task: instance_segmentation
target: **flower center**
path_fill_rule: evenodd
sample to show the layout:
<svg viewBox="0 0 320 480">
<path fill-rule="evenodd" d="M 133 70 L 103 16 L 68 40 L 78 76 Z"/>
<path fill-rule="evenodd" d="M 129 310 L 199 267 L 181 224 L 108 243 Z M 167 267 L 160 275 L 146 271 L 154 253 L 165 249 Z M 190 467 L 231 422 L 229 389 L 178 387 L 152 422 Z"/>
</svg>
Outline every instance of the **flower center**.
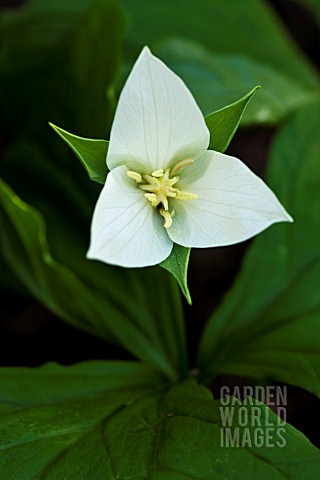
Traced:
<svg viewBox="0 0 320 480">
<path fill-rule="evenodd" d="M 172 169 L 159 169 L 148 175 L 142 175 L 133 171 L 128 171 L 127 175 L 138 183 L 140 189 L 146 192 L 144 195 L 151 204 L 152 208 L 158 208 L 160 213 L 165 219 L 164 227 L 169 228 L 172 224 L 172 218 L 175 211 L 169 212 L 169 198 L 175 198 L 181 200 L 189 200 L 199 197 L 195 194 L 180 190 L 176 186 L 179 180 L 179 177 L 174 175 L 181 169 L 193 163 L 193 159 L 185 159 L 180 161 Z"/>
</svg>

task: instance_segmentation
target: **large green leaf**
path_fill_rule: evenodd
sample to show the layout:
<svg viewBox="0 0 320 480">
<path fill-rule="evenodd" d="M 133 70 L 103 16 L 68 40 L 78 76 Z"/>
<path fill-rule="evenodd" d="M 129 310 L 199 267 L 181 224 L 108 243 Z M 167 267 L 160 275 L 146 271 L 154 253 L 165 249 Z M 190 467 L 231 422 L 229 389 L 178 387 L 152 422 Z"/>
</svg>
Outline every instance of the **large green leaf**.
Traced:
<svg viewBox="0 0 320 480">
<path fill-rule="evenodd" d="M 135 56 L 144 44 L 154 46 L 158 40 L 171 36 L 178 36 L 197 41 L 210 48 L 212 52 L 220 54 L 244 55 L 263 63 L 310 88 L 315 87 L 318 82 L 317 76 L 311 66 L 292 41 L 279 20 L 266 2 L 262 0 L 244 0 L 240 1 L 228 0 L 223 1 L 219 0 L 164 0 L 150 4 L 149 0 L 121 0 L 127 8 L 131 17 L 130 29 L 128 35 L 128 47 Z M 249 88 L 258 83 L 254 82 Z"/>
<path fill-rule="evenodd" d="M 154 364 L 167 375 L 173 378 L 186 373 L 186 351 L 183 320 L 179 292 L 173 279 L 158 267 L 136 271 L 112 267 L 88 261 L 88 271 L 92 263 L 93 273 L 98 274 L 97 285 L 92 285 L 86 278 L 86 281 L 65 265 L 53 259 L 47 245 L 44 222 L 39 213 L 21 200 L 4 182 L 0 180 L 0 204 L 1 246 L 6 260 L 19 279 L 29 290 L 32 294 L 63 319 L 76 326 L 108 340 L 115 341 L 137 356 Z"/>
<path fill-rule="evenodd" d="M 132 363 L 118 362 L 90 362 L 68 367 L 61 367 L 52 363 L 35 370 L 24 368 L 1 369 L 0 436 L 0 480 L 58 479 L 92 478 L 93 472 L 96 480 L 113 478 L 111 459 L 108 454 L 103 437 L 104 424 L 110 416 L 147 393 L 158 388 L 159 379 L 154 371 L 147 367 Z"/>
<path fill-rule="evenodd" d="M 18 9 L 7 10 L 1 15 L 0 86 L 0 105 L 2 113 L 2 125 L 6 130 L 11 129 L 16 135 L 20 130 L 31 132 L 38 136 L 45 131 L 48 120 L 88 136 L 105 136 L 107 127 L 112 117 L 111 98 L 107 98 L 107 90 L 113 82 L 119 62 L 119 54 L 123 20 L 118 4 L 116 0 L 57 0 L 49 2 L 45 0 L 31 0 Z"/>
<path fill-rule="evenodd" d="M 241 375 L 259 378 L 272 378 L 302 387 L 320 395 L 320 293 L 319 289 L 320 267 L 320 199 L 319 138 L 320 114 L 319 105 L 313 105 L 299 112 L 283 129 L 277 138 L 273 148 L 268 178 L 270 184 L 294 218 L 294 224 L 274 226 L 255 240 L 246 258 L 241 272 L 235 284 L 216 313 L 211 318 L 203 335 L 199 356 L 199 366 L 205 378 L 221 374 Z"/>
<path fill-rule="evenodd" d="M 73 155 L 57 138 L 48 125 L 50 120 L 75 132 L 105 138 L 113 113 L 113 107 L 107 99 L 106 89 L 110 87 L 117 71 L 123 20 L 116 0 L 78 0 L 48 2 L 44 0 L 32 0 L 20 8 L 1 15 L 0 81 L 1 128 L 8 134 L 10 142 L 0 167 L 0 174 L 20 196 L 39 210 L 46 219 L 49 239 L 54 255 L 80 273 L 94 279 L 98 272 L 91 275 L 87 271 L 88 262 L 84 261 L 91 216 L 98 193 L 98 185 L 88 182 L 84 172 L 74 159 Z"/>
<path fill-rule="evenodd" d="M 221 54 L 213 53 L 199 44 L 181 39 L 175 39 L 159 43 L 155 51 L 177 74 L 183 78 L 195 97 L 205 116 L 214 109 L 219 109 L 242 96 L 255 85 L 261 85 L 262 89 L 256 97 L 254 102 L 250 103 L 243 117 L 243 124 L 276 124 L 291 112 L 312 101 L 318 93 L 314 88 L 298 82 L 296 77 L 292 77 L 268 64 L 263 63 L 263 59 L 254 59 L 243 53 L 233 54 Z"/>
<path fill-rule="evenodd" d="M 88 183 L 86 176 L 62 142 L 57 142 L 56 137 L 48 125 L 49 120 L 81 135 L 103 138 L 107 136 L 113 113 L 113 104 L 107 95 L 118 69 L 123 22 L 123 15 L 116 0 L 57 0 L 51 3 L 44 0 L 31 0 L 20 8 L 3 13 L 1 18 L 0 93 L 1 125 L 11 141 L 10 147 L 1 164 L 0 173 L 19 195 L 38 209 L 46 217 L 50 242 L 57 255 L 74 266 L 82 265 L 83 249 L 81 242 L 88 241 L 85 237 L 98 191 L 97 185 Z M 69 248 L 69 237 L 74 238 Z M 80 240 L 82 248 L 77 248 Z"/>
<path fill-rule="evenodd" d="M 94 480 L 133 479 L 166 480 L 247 479 L 251 478 L 268 479 L 314 479 L 320 464 L 319 452 L 302 434 L 289 425 L 285 425 L 283 436 L 286 442 L 285 448 L 262 446 L 242 445 L 242 439 L 246 429 L 253 443 L 256 421 L 269 436 L 269 444 L 276 442 L 279 423 L 275 414 L 262 404 L 234 406 L 234 419 L 231 430 L 239 428 L 240 438 L 234 448 L 221 448 L 221 437 L 222 420 L 219 410 L 221 403 L 213 400 L 208 390 L 189 381 L 177 386 L 161 385 L 161 381 L 148 367 L 127 363 L 90 362 L 70 367 L 62 367 L 52 364 L 33 370 L 23 368 L 1 369 L 0 438 L 0 468 L 1 480 L 58 480 L 91 479 L 94 471 Z M 245 417 L 246 427 L 242 426 Z"/>
</svg>

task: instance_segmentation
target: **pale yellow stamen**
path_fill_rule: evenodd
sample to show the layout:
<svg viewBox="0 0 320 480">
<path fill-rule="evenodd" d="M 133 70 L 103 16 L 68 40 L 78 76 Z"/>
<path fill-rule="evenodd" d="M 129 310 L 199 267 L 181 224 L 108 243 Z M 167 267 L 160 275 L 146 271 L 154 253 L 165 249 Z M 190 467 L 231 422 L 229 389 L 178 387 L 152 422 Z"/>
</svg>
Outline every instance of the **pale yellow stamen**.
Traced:
<svg viewBox="0 0 320 480">
<path fill-rule="evenodd" d="M 184 200 L 190 200 L 198 198 L 198 195 L 193 193 L 188 192 L 179 190 L 177 188 L 176 197 L 177 199 Z"/>
<path fill-rule="evenodd" d="M 195 160 L 191 158 L 187 158 L 187 159 L 182 160 L 178 162 L 177 163 L 173 168 L 171 172 L 171 175 L 174 175 L 183 168 L 187 166 L 192 164 L 194 161 Z"/>
<path fill-rule="evenodd" d="M 159 169 L 155 171 L 152 174 L 153 177 L 161 177 L 165 174 L 164 173 L 163 169 Z"/>
<path fill-rule="evenodd" d="M 168 229 L 169 228 L 171 227 L 172 223 L 172 217 L 174 212 L 171 213 L 163 209 L 160 209 L 160 213 L 164 218 L 165 219 L 164 228 Z"/>
<path fill-rule="evenodd" d="M 143 195 L 148 199 L 146 200 L 149 200 L 150 201 L 152 206 L 155 207 L 157 206 L 158 202 L 156 194 L 152 193 L 147 193 Z"/>
<path fill-rule="evenodd" d="M 174 186 L 179 182 L 179 177 L 174 175 L 181 169 L 193 163 L 193 159 L 190 158 L 179 161 L 171 170 L 169 168 L 164 171 L 162 168 L 155 171 L 150 175 L 147 174 L 143 175 L 133 171 L 128 171 L 127 175 L 138 183 L 141 190 L 145 191 L 144 195 L 154 209 L 158 206 L 160 215 L 165 219 L 164 227 L 167 229 L 171 227 L 172 223 L 172 218 L 174 215 L 174 211 L 169 212 L 169 201 L 171 198 L 175 198 L 179 200 L 190 200 L 198 198 L 196 194 L 180 190 Z"/>
<path fill-rule="evenodd" d="M 141 183 L 142 181 L 142 177 L 139 173 L 132 171 L 127 171 L 127 175 L 138 183 Z"/>
</svg>

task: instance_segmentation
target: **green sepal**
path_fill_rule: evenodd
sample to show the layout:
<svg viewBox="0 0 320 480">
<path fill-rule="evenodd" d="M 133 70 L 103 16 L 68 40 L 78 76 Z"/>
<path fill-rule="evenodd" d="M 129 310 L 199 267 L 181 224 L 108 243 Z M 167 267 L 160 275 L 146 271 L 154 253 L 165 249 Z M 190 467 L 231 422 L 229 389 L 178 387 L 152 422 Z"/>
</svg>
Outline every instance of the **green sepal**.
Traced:
<svg viewBox="0 0 320 480">
<path fill-rule="evenodd" d="M 66 143 L 76 155 L 88 174 L 90 179 L 101 184 L 105 183 L 106 178 L 108 171 L 106 163 L 106 158 L 109 144 L 108 140 L 83 138 L 70 133 L 55 125 L 49 122 L 49 124 L 54 130 Z"/>
<path fill-rule="evenodd" d="M 239 126 L 242 117 L 247 106 L 255 92 L 260 88 L 260 86 L 256 86 L 246 95 L 237 101 L 229 105 L 206 116 L 205 119 L 206 124 L 210 132 L 210 140 L 209 149 L 223 153 L 228 147 L 235 133 Z"/>
<path fill-rule="evenodd" d="M 189 261 L 190 253 L 191 249 L 177 244 L 174 244 L 172 251 L 168 258 L 163 261 L 158 265 L 170 272 L 176 279 L 180 287 L 183 294 L 190 305 L 192 304 L 191 298 L 187 283 L 187 273 Z"/>
</svg>

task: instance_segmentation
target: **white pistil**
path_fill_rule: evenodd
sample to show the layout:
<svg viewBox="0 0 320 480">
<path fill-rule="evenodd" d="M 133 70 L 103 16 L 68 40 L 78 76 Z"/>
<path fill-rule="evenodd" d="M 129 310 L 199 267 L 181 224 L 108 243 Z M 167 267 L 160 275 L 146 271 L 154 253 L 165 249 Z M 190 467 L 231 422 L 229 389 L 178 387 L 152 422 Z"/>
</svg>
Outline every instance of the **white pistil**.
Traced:
<svg viewBox="0 0 320 480">
<path fill-rule="evenodd" d="M 169 228 L 171 227 L 172 223 L 172 217 L 174 212 L 171 213 L 163 209 L 160 209 L 160 213 L 164 218 L 165 219 L 164 228 L 168 229 Z"/>
<path fill-rule="evenodd" d="M 183 168 L 193 163 L 193 159 L 189 158 L 178 162 L 173 168 L 172 170 L 168 169 L 165 170 L 161 169 L 156 170 L 150 175 L 142 175 L 137 172 L 132 171 L 128 171 L 127 175 L 138 183 L 140 189 L 146 192 L 144 195 L 153 208 L 160 207 L 159 212 L 165 219 L 164 227 L 167 229 L 171 227 L 174 211 L 169 212 L 169 198 L 175 198 L 181 200 L 190 200 L 198 198 L 196 194 L 180 190 L 174 186 L 179 181 L 179 177 L 173 175 Z"/>
<path fill-rule="evenodd" d="M 167 211 L 169 210 L 169 206 L 167 197 L 165 196 L 163 196 L 161 202 L 166 212 Z"/>
<path fill-rule="evenodd" d="M 158 188 L 160 184 L 160 180 L 150 175 L 143 175 L 143 179 L 147 181 L 149 185 L 150 186 Z M 145 186 L 147 185 L 141 185 L 141 188 Z"/>
</svg>

